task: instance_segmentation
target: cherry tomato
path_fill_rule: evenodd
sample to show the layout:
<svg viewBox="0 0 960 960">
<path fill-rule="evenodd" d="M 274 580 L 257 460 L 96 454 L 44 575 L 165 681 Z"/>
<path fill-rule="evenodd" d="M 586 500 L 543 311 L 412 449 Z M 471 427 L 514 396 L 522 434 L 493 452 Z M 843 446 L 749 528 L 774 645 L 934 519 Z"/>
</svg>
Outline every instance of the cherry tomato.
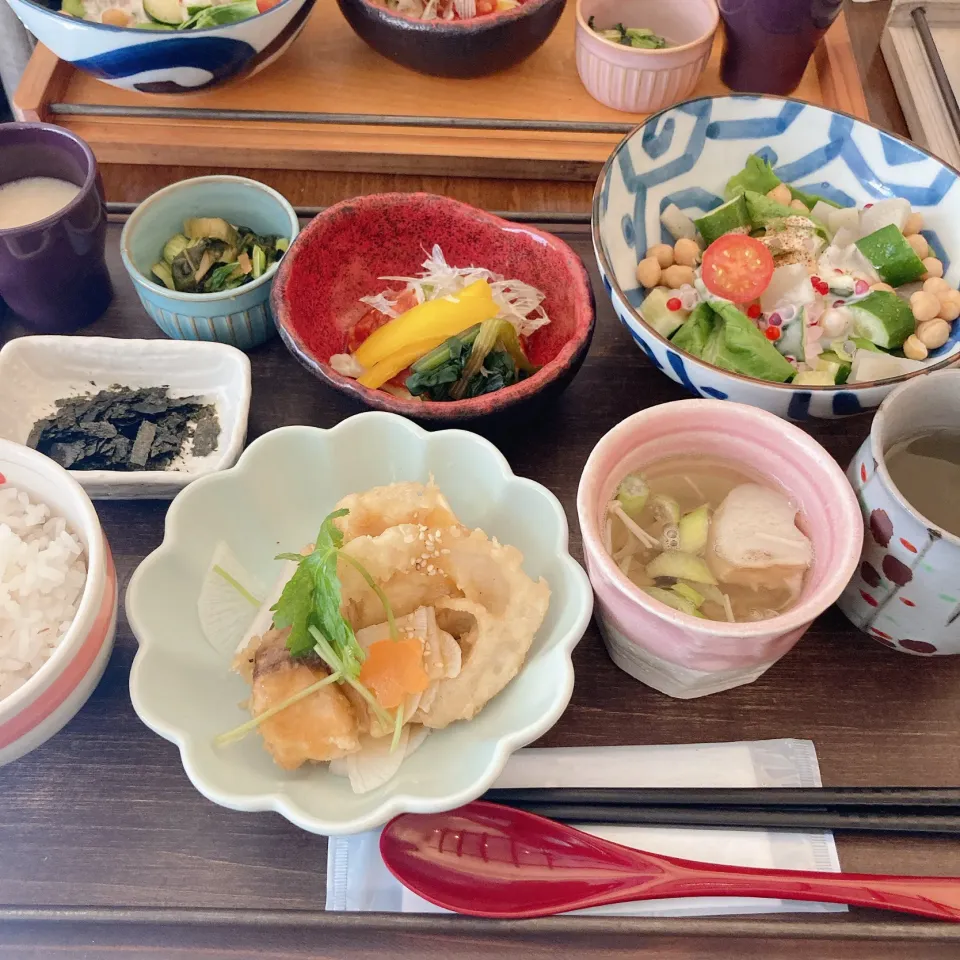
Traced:
<svg viewBox="0 0 960 960">
<path fill-rule="evenodd" d="M 702 279 L 708 290 L 715 295 L 740 304 L 758 299 L 770 282 L 775 266 L 771 252 L 758 240 L 745 235 L 728 234 L 721 237 L 708 247 L 703 256 L 702 267 Z"/>
<path fill-rule="evenodd" d="M 276 6 L 282 0 L 257 0 L 257 7 L 260 14 L 264 13 Z"/>
</svg>

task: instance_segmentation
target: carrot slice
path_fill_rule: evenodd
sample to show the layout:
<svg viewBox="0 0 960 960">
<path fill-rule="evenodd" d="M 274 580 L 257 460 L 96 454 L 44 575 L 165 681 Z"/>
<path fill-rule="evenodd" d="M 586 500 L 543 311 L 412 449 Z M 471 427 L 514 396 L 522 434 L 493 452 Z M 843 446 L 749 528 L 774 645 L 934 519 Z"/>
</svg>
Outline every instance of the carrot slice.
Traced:
<svg viewBox="0 0 960 960">
<path fill-rule="evenodd" d="M 380 705 L 387 709 L 394 709 L 404 702 L 407 695 L 424 692 L 430 682 L 423 666 L 423 643 L 418 637 L 396 640 L 382 640 L 370 645 L 358 679 L 373 693 Z"/>
</svg>

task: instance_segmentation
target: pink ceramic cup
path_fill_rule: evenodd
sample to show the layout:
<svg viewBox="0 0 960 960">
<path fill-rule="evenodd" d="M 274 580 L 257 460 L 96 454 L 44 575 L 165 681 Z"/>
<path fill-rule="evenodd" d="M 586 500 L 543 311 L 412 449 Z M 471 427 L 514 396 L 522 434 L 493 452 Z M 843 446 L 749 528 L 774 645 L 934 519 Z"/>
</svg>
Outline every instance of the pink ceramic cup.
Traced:
<svg viewBox="0 0 960 960">
<path fill-rule="evenodd" d="M 576 0 L 575 54 L 579 76 L 588 93 L 598 101 L 616 110 L 634 113 L 651 113 L 687 98 L 694 90 L 709 59 L 719 22 L 719 10 L 714 0 Z M 647 28 L 667 39 L 672 46 L 657 50 L 628 47 L 605 39 L 589 28 L 590 16 L 598 28 L 611 28 L 618 22 L 629 28 Z"/>
<path fill-rule="evenodd" d="M 598 623 L 611 657 L 619 667 L 654 689 L 685 700 L 753 682 L 794 646 L 815 618 L 835 602 L 856 570 L 863 539 L 863 525 L 857 500 L 843 472 L 827 451 L 800 429 L 767 412 L 741 404 L 712 400 L 684 400 L 646 409 L 626 419 L 602 438 L 588 458 L 579 487 L 577 504 L 587 570 L 596 595 Z M 800 507 L 799 525 L 814 543 L 815 559 L 798 604 L 779 617 L 751 623 L 727 623 L 695 618 L 661 604 L 631 583 L 604 549 L 602 533 L 605 505 L 614 495 L 619 482 L 628 472 L 664 459 L 692 453 L 727 460 L 765 476 L 785 490 Z"/>
</svg>

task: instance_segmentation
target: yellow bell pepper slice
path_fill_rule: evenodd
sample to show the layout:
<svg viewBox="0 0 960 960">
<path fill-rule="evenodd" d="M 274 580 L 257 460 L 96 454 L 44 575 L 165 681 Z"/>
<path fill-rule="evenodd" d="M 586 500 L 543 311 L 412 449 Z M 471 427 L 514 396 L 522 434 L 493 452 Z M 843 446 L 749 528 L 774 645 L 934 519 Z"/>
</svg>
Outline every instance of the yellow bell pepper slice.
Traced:
<svg viewBox="0 0 960 960">
<path fill-rule="evenodd" d="M 445 341 L 446 337 L 425 340 L 410 344 L 376 364 L 359 378 L 357 382 L 372 389 L 378 389 L 399 373 L 424 356 Z"/>
<path fill-rule="evenodd" d="M 369 371 L 382 361 L 397 353 L 408 345 L 430 339 L 440 342 L 497 315 L 499 308 L 493 300 L 489 284 L 483 279 L 462 290 L 458 297 L 440 298 L 424 302 L 393 319 L 370 335 L 356 351 L 355 359 Z"/>
</svg>

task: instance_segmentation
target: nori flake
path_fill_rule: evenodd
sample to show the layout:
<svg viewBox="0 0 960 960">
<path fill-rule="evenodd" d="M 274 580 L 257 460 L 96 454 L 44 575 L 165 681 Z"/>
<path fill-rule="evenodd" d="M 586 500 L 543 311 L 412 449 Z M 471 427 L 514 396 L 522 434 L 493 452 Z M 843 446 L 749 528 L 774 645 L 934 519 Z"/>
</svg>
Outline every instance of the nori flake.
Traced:
<svg viewBox="0 0 960 960">
<path fill-rule="evenodd" d="M 217 450 L 220 427 L 215 408 L 198 397 L 171 398 L 167 386 L 134 389 L 115 385 L 94 395 L 68 397 L 57 401 L 55 413 L 34 423 L 26 444 L 47 455 L 66 468 L 77 470 L 163 470 L 193 443 L 191 453 L 200 458 Z"/>
</svg>

